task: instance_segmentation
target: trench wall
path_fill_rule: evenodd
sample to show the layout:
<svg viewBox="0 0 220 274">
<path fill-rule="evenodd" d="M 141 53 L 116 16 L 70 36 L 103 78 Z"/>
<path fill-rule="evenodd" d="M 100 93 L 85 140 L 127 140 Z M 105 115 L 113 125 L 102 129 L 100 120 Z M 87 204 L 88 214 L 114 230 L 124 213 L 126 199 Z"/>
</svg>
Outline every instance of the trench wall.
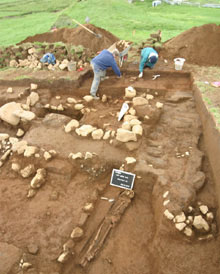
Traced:
<svg viewBox="0 0 220 274">
<path fill-rule="evenodd" d="M 203 133 L 206 150 L 207 155 L 209 159 L 214 179 L 216 192 L 216 196 L 218 203 L 218 207 L 220 204 L 220 179 L 219 181 L 220 175 L 220 135 L 219 131 L 216 127 L 216 124 L 214 118 L 208 110 L 205 105 L 202 99 L 202 96 L 199 90 L 196 86 L 197 85 L 193 84 L 193 89 L 196 106 L 198 112 L 200 116 L 203 128 Z M 220 214 L 219 209 L 217 212 L 217 216 L 218 224 L 220 224 Z"/>
</svg>

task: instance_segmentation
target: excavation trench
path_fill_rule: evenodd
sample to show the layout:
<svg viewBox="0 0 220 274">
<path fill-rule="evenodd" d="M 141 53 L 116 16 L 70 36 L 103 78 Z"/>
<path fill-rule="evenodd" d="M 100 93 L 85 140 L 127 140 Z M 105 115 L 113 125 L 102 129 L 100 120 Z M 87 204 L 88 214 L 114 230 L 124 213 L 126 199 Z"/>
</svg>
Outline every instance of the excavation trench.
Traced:
<svg viewBox="0 0 220 274">
<path fill-rule="evenodd" d="M 117 79 L 111 72 L 108 79 L 100 83 L 99 94 L 102 99 L 105 94 L 105 100 L 86 102 L 82 97 L 88 94 L 92 82 L 91 71 L 83 73 L 78 80 L 56 79 L 50 83 L 47 79 L 37 80 L 39 100 L 31 109 L 38 117 L 30 123 L 22 122 L 14 128 L 1 121 L 0 131 L 15 137 L 19 127 L 26 132 L 20 139 L 38 148 L 39 157 L 25 157 L 21 154 L 12 154 L 2 167 L 0 188 L 2 195 L 1 203 L 3 207 L 0 223 L 1 229 L 0 242 L 8 242 L 17 247 L 20 253 L 17 259 L 21 258 L 31 244 L 37 246 L 39 250 L 35 255 L 27 253 L 25 259 L 31 263 L 36 272 L 51 273 L 56 272 L 65 274 L 78 273 L 152 274 L 189 273 L 217 274 L 220 266 L 219 254 L 215 252 L 219 247 L 217 214 L 219 190 L 217 183 L 219 178 L 218 159 L 219 135 L 213 130 L 211 118 L 207 118 L 198 90 L 193 91 L 193 80 L 189 72 L 148 71 L 142 79 L 136 79 L 137 72 L 124 70 L 122 79 Z M 72 119 L 76 119 L 82 125 L 91 125 L 99 129 L 112 132 L 123 126 L 123 121 L 117 121 L 117 114 L 126 100 L 135 111 L 135 115 L 141 123 L 143 134 L 138 136 L 137 140 L 124 143 L 117 140 L 113 134 L 105 140 L 94 140 L 91 136 L 83 137 L 76 134 L 74 130 L 68 133 L 64 131 L 64 126 Z M 17 81 L 0 80 L 0 105 L 13 101 L 24 104 L 31 91 L 27 88 L 34 80 L 30 78 Z M 17 163 L 23 168 L 29 164 L 34 164 L 35 168 L 45 168 L 47 172 L 46 182 L 30 200 L 26 195 L 31 178 L 22 178 L 19 173 L 11 170 L 12 163 Z M 124 194 L 124 190 L 109 185 L 113 168 L 121 168 L 136 175 L 133 191 L 134 197 Z M 142 101 L 147 100 L 146 104 L 133 104 L 131 99 L 124 97 L 127 86 L 132 86 Z M 208 229 L 197 229 L 190 220 L 200 215 L 207 222 Z M 185 219 L 175 223 L 163 214 L 167 210 L 175 216 L 184 213 Z M 83 237 L 77 240 L 70 237 L 74 228 L 80 226 L 83 230 Z M 48 161 L 42 155 L 49 150 L 55 150 L 57 155 Z M 208 206 L 208 212 L 214 215 L 212 220 L 200 211 L 201 205 Z M 82 153 L 83 157 L 75 160 L 69 158 L 69 153 Z M 136 164 L 126 164 L 125 157 L 132 157 L 136 159 Z M 5 91 L 10 81 L 14 91 L 6 96 Z M 16 273 L 19 267 L 15 259 L 10 273 Z M 94 208 L 88 212 L 83 209 L 87 202 Z M 62 263 L 56 262 L 61 254 L 67 255 Z M 75 109 L 76 104 L 83 104 L 84 111 Z M 186 224 L 180 231 L 175 224 Z M 87 152 L 93 153 L 92 158 L 85 158 Z M 113 199 L 112 203 L 100 197 Z M 185 231 L 191 231 L 193 235 L 186 235 Z M 161 75 L 154 80 L 153 75 Z M 4 146 L 0 150 L 2 156 Z"/>
</svg>

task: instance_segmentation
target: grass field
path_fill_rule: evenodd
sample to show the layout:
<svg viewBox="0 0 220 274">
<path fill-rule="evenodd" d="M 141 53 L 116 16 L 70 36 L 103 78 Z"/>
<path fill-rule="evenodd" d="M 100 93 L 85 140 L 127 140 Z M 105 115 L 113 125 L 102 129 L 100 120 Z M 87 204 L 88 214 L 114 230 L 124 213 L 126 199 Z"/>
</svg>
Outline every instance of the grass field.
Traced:
<svg viewBox="0 0 220 274">
<path fill-rule="evenodd" d="M 87 15 L 90 19 L 90 23 L 105 29 L 111 32 L 120 38 L 133 41 L 138 42 L 146 38 L 150 33 L 161 29 L 163 33 L 163 42 L 194 26 L 198 26 L 209 23 L 213 23 L 220 24 L 220 9 L 191 7 L 183 5 L 181 6 L 163 4 L 155 8 L 152 7 L 152 1 L 146 0 L 143 2 L 137 2 L 129 4 L 127 0 L 86 0 L 79 2 L 75 0 L 2 0 L 0 4 L 0 30 L 1 28 L 0 44 L 5 46 L 17 43 L 29 36 L 49 31 L 50 27 L 54 24 L 61 15 L 66 15 L 77 20 L 83 24 Z M 202 0 L 199 2 L 213 3 L 220 2 L 216 0 Z"/>
</svg>

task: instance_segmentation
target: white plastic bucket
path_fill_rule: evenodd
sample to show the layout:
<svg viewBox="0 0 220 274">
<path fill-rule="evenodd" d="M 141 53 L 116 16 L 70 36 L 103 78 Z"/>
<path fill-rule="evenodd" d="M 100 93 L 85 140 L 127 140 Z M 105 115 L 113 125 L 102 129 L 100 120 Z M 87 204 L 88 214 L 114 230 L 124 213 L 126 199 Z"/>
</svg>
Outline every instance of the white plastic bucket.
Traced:
<svg viewBox="0 0 220 274">
<path fill-rule="evenodd" d="M 175 58 L 174 60 L 175 66 L 175 70 L 182 70 L 185 60 L 184 58 Z"/>
</svg>

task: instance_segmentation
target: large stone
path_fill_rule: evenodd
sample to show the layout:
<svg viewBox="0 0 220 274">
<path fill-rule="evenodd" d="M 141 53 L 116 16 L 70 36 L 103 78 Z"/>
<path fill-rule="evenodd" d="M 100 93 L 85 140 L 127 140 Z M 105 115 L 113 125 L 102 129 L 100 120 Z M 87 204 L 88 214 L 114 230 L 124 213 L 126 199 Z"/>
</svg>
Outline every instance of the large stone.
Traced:
<svg viewBox="0 0 220 274">
<path fill-rule="evenodd" d="M 45 182 L 46 172 L 46 171 L 43 167 L 42 169 L 38 169 L 37 172 L 37 173 L 31 181 L 31 187 L 35 189 L 38 188 L 42 187 L 40 186 Z"/>
<path fill-rule="evenodd" d="M 20 121 L 20 117 L 19 117 L 13 113 L 16 111 L 22 111 L 21 105 L 19 103 L 13 102 L 9 102 L 11 103 L 4 104 L 0 109 L 0 118 L 4 121 L 14 126 L 17 125 Z"/>
<path fill-rule="evenodd" d="M 148 100 L 142 97 L 134 97 L 132 101 L 133 101 L 133 105 L 135 106 L 139 106 L 146 105 L 148 104 Z"/>
<path fill-rule="evenodd" d="M 68 133 L 72 131 L 74 129 L 79 127 L 79 122 L 77 120 L 73 119 L 65 126 L 65 132 Z"/>
<path fill-rule="evenodd" d="M 29 164 L 29 165 L 25 167 L 25 168 L 20 171 L 21 175 L 23 178 L 27 178 L 31 176 L 35 171 L 35 168 L 33 164 Z"/>
<path fill-rule="evenodd" d="M 122 129 L 129 130 L 130 131 L 131 130 L 131 126 L 129 122 L 127 121 L 125 121 L 122 125 Z"/>
<path fill-rule="evenodd" d="M 13 245 L 1 242 L 0 243 L 0 273 L 3 274 L 7 274 L 12 273 L 12 267 L 16 264 L 14 263 L 18 263 L 19 260 L 22 253 L 18 248 Z"/>
<path fill-rule="evenodd" d="M 143 129 L 141 125 L 134 125 L 132 128 L 132 132 L 138 135 L 142 136 L 143 132 Z"/>
<path fill-rule="evenodd" d="M 81 136 L 85 136 L 83 137 L 87 136 L 96 129 L 96 128 L 90 125 L 83 125 L 79 128 L 78 128 L 75 130 L 78 135 Z"/>
<path fill-rule="evenodd" d="M 140 121 L 137 119 L 133 119 L 129 122 L 131 126 L 137 125 L 141 125 L 141 121 Z"/>
<path fill-rule="evenodd" d="M 27 105 L 33 106 L 39 101 L 39 97 L 38 93 L 34 92 L 30 92 L 32 93 L 28 96 L 27 101 L 28 102 Z M 28 104 L 29 103 L 31 104 Z"/>
<path fill-rule="evenodd" d="M 174 216 L 167 208 L 164 212 L 164 214 L 166 217 L 167 218 L 170 220 L 173 220 Z"/>
<path fill-rule="evenodd" d="M 24 157 L 30 157 L 34 155 L 37 151 L 37 147 L 33 146 L 26 146 L 24 153 Z"/>
<path fill-rule="evenodd" d="M 120 128 L 117 131 L 116 139 L 119 141 L 123 142 L 136 141 L 137 141 L 137 139 L 136 134 L 130 131 Z"/>
<path fill-rule="evenodd" d="M 87 95 L 82 98 L 87 102 L 89 102 L 93 100 L 93 97 L 91 95 Z"/>
<path fill-rule="evenodd" d="M 204 218 L 200 215 L 199 216 L 195 216 L 194 218 L 193 225 L 197 230 L 202 230 L 209 231 L 210 228 L 209 225 Z"/>
<path fill-rule="evenodd" d="M 132 98 L 136 96 L 136 91 L 133 87 L 129 86 L 130 87 L 125 88 L 125 97 L 130 98 Z"/>
<path fill-rule="evenodd" d="M 13 152 L 17 152 L 19 154 L 23 154 L 27 146 L 27 142 L 26 141 L 22 141 L 18 142 L 19 141 L 12 143 L 12 150 Z"/>
<path fill-rule="evenodd" d="M 128 165 L 131 164 L 136 163 L 136 159 L 133 157 L 126 157 L 125 160 Z"/>
<path fill-rule="evenodd" d="M 0 141 L 1 141 L 5 140 L 9 138 L 9 135 L 5 133 L 0 133 Z"/>
<path fill-rule="evenodd" d="M 179 223 L 181 223 L 185 221 L 186 220 L 186 216 L 185 216 L 184 212 L 180 212 L 182 213 L 178 215 L 174 218 L 174 222 Z"/>
<path fill-rule="evenodd" d="M 84 105 L 82 104 L 77 104 L 74 106 L 75 110 L 82 110 L 84 107 Z"/>
<path fill-rule="evenodd" d="M 30 111 L 26 111 L 22 109 L 18 109 L 14 111 L 13 114 L 18 117 L 23 119 L 29 121 L 33 120 L 35 117 L 35 113 L 34 113 Z"/>
<path fill-rule="evenodd" d="M 102 139 L 102 138 L 104 134 L 104 133 L 102 129 L 96 129 L 98 130 L 94 130 L 92 133 L 92 137 L 94 140 L 98 140 Z"/>
</svg>

